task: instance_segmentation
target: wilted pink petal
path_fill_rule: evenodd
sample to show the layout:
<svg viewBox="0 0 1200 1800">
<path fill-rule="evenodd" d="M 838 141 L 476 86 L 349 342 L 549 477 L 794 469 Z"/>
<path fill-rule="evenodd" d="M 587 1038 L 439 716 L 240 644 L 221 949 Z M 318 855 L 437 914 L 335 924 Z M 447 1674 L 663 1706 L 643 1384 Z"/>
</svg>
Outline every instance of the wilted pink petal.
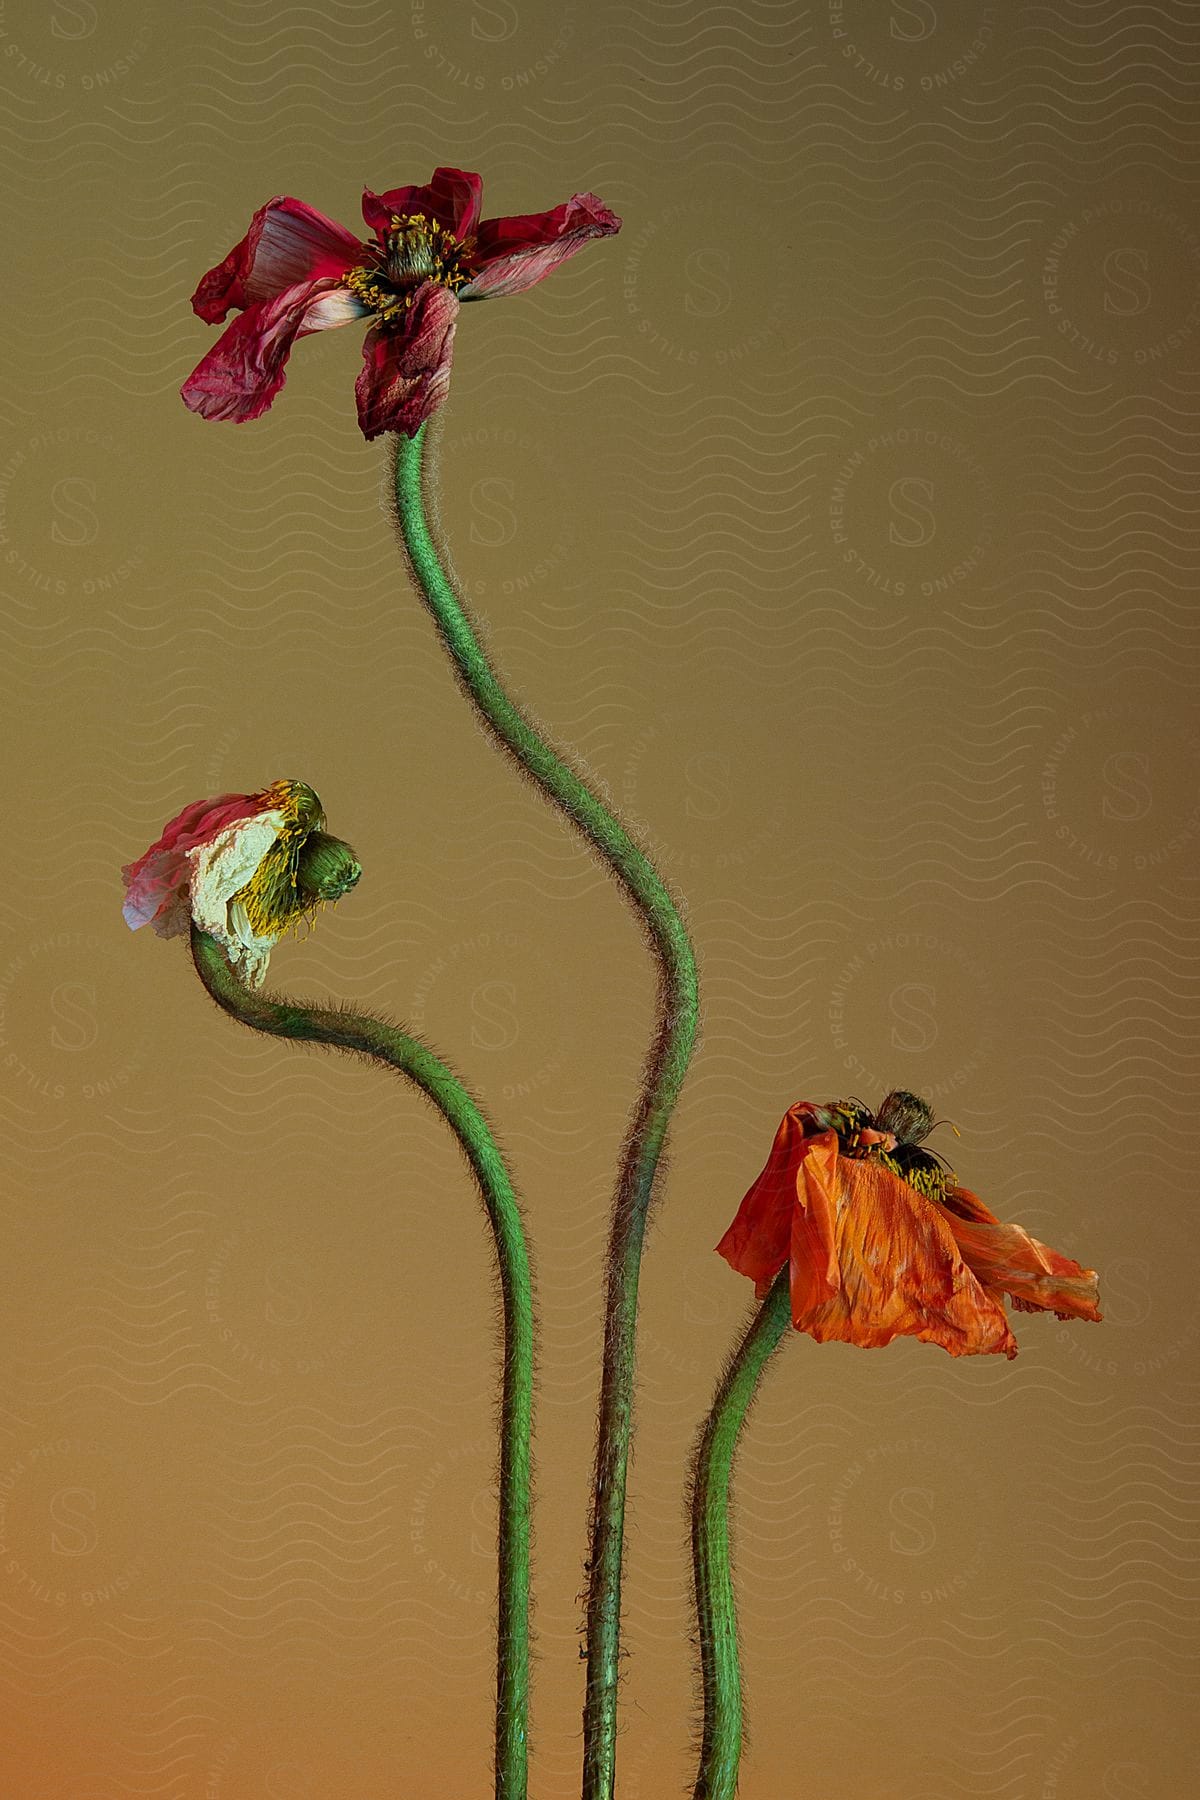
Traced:
<svg viewBox="0 0 1200 1800">
<path fill-rule="evenodd" d="M 122 913 L 131 930 L 151 923 L 159 935 L 169 937 L 187 929 L 190 919 L 188 889 L 193 869 L 187 851 L 218 836 L 227 827 L 260 813 L 269 802 L 267 795 L 226 794 L 192 803 L 164 827 L 160 836 L 139 859 L 121 869 L 127 891 Z"/>
<path fill-rule="evenodd" d="M 267 300 L 302 282 L 341 275 L 358 260 L 362 246 L 349 230 L 297 199 L 277 196 L 256 212 L 246 235 L 220 263 L 201 278 L 191 302 L 196 313 L 211 324 L 223 321 L 231 309 L 240 309 Z"/>
<path fill-rule="evenodd" d="M 478 229 L 474 257 L 475 274 L 458 293 L 462 301 L 520 293 L 538 282 L 595 238 L 613 235 L 620 229 L 621 221 L 597 196 L 584 192 L 546 213 L 485 220 Z"/>
<path fill-rule="evenodd" d="M 299 337 L 361 319 L 368 309 L 334 278 L 313 282 L 302 282 L 265 301 L 251 306 L 234 320 L 180 389 L 185 405 L 205 418 L 237 422 L 253 420 L 266 411 L 285 382 L 285 366 L 293 344 Z"/>
<path fill-rule="evenodd" d="M 427 185 L 398 187 L 377 195 L 369 189 L 363 191 L 362 209 L 365 223 L 382 237 L 386 232 L 394 216 L 421 214 L 434 218 L 461 241 L 473 233 L 478 222 L 482 191 L 482 180 L 478 175 L 452 168 L 438 167 Z"/>
<path fill-rule="evenodd" d="M 449 382 L 458 303 L 452 292 L 429 281 L 417 289 L 400 327 L 374 327 L 367 332 L 363 347 L 364 364 L 355 386 L 360 428 L 368 440 L 390 430 L 413 436 L 422 422 L 443 403 Z"/>
</svg>

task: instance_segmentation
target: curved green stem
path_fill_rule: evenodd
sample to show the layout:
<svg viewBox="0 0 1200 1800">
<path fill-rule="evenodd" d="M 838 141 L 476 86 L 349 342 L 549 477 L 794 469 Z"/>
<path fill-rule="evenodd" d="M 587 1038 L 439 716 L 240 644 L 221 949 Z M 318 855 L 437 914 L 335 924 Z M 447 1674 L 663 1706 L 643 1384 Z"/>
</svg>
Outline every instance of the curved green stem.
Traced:
<svg viewBox="0 0 1200 1800">
<path fill-rule="evenodd" d="M 193 926 L 191 951 L 198 972 L 211 997 L 238 1021 L 260 1032 L 335 1048 L 385 1064 L 415 1083 L 437 1108 L 452 1129 L 474 1173 L 493 1232 L 502 1291 L 504 1340 L 499 1481 L 499 1605 L 495 1748 L 497 1800 L 524 1800 L 527 1782 L 527 1731 L 529 1674 L 530 1448 L 533 1377 L 533 1316 L 530 1268 L 519 1210 L 509 1176 L 486 1121 L 467 1089 L 427 1046 L 389 1022 L 345 1008 L 312 1006 L 251 991 L 232 969 L 219 943 Z"/>
<path fill-rule="evenodd" d="M 439 553 L 427 517 L 424 486 L 425 425 L 412 440 L 395 436 L 395 514 L 412 573 L 441 635 L 465 692 L 499 743 L 596 849 L 623 888 L 644 925 L 658 969 L 657 1021 L 637 1108 L 623 1145 L 607 1257 L 605 1330 L 589 1558 L 583 1800 L 611 1800 L 614 1788 L 620 1641 L 620 1601 L 626 1482 L 632 1423 L 638 1282 L 646 1219 L 669 1119 L 685 1076 L 695 1040 L 699 1003 L 693 951 L 676 906 L 654 867 L 578 773 L 547 742 L 508 697 L 486 659 Z"/>
<path fill-rule="evenodd" d="M 730 1559 L 728 1505 L 732 1465 L 739 1434 L 765 1368 L 790 1322 L 789 1270 L 786 1264 L 753 1318 L 723 1375 L 699 1441 L 693 1472 L 691 1518 L 696 1608 L 703 1691 L 703 1723 L 700 1762 L 692 1800 L 734 1800 L 744 1732 L 736 1607 Z"/>
</svg>

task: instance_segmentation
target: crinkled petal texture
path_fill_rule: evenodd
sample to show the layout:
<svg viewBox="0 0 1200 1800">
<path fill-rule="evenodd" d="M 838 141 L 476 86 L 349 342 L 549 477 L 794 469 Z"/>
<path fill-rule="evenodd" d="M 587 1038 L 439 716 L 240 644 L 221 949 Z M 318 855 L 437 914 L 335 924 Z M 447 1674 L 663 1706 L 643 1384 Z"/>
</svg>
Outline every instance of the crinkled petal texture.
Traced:
<svg viewBox="0 0 1200 1800">
<path fill-rule="evenodd" d="M 419 286 L 399 323 L 374 327 L 367 332 L 363 348 L 364 364 L 355 386 L 360 428 L 368 440 L 392 430 L 412 437 L 420 425 L 443 404 L 449 384 L 458 303 L 453 293 L 431 281 Z"/>
<path fill-rule="evenodd" d="M 837 1156 L 837 1137 L 833 1134 L 831 1175 L 835 1196 L 831 1235 L 840 1280 L 828 1298 L 810 1299 L 810 1283 L 802 1276 L 797 1295 L 797 1242 L 793 1233 L 792 1270 L 793 1325 L 821 1341 L 844 1341 L 864 1347 L 881 1347 L 899 1335 L 939 1344 L 953 1355 L 1000 1353 L 1012 1358 L 1018 1353 L 1002 1302 L 981 1285 L 960 1254 L 945 1211 L 878 1162 Z M 811 1191 L 810 1153 L 804 1164 L 804 1180 Z"/>
<path fill-rule="evenodd" d="M 537 283 L 595 238 L 616 234 L 622 222 L 595 194 L 582 193 L 548 212 L 483 221 L 478 230 L 472 261 L 472 278 L 459 291 L 460 300 L 473 300 L 521 293 Z"/>
<path fill-rule="evenodd" d="M 234 967 L 240 969 L 250 988 L 261 985 L 277 935 L 257 937 L 249 922 L 244 903 L 234 899 L 252 880 L 261 863 L 288 828 L 283 810 L 272 808 L 222 830 L 216 837 L 187 852 L 192 866 L 190 890 L 192 915 L 197 925 L 224 945 Z"/>
<path fill-rule="evenodd" d="M 903 1335 L 939 1344 L 953 1355 L 1018 1352 L 1002 1305 L 985 1290 L 961 1257 L 948 1218 L 940 1208 L 878 1162 L 841 1156 L 835 1131 L 803 1134 L 803 1109 L 794 1108 L 785 1116 L 766 1168 L 747 1194 L 735 1220 L 717 1248 L 736 1270 L 753 1278 L 760 1294 L 788 1263 L 793 1326 L 820 1341 L 843 1341 L 863 1347 L 880 1347 Z"/>
<path fill-rule="evenodd" d="M 230 310 L 243 309 L 269 299 L 301 283 L 322 278 L 339 278 L 360 259 L 361 245 L 354 233 L 302 202 L 287 196 L 274 198 L 256 212 L 245 237 L 232 249 L 225 259 L 202 277 L 191 302 L 198 316 L 213 324 L 223 321 Z"/>
<path fill-rule="evenodd" d="M 806 1279 L 813 1282 L 813 1298 L 829 1296 L 838 1286 L 839 1276 L 833 1240 L 835 1170 L 829 1146 L 836 1152 L 837 1136 L 830 1128 L 828 1109 L 802 1101 L 789 1108 L 778 1129 L 767 1164 L 745 1196 L 737 1215 L 717 1248 L 737 1271 L 755 1280 L 757 1296 L 762 1299 L 788 1257 L 808 1251 L 810 1272 L 793 1276 L 793 1294 Z M 863 1143 L 895 1144 L 891 1134 L 868 1130 L 862 1133 Z M 813 1165 L 802 1178 L 802 1164 L 810 1157 Z"/>
<path fill-rule="evenodd" d="M 278 784 L 254 795 L 229 794 L 191 804 L 166 826 L 160 838 L 134 863 L 122 870 L 127 890 L 123 913 L 132 930 L 150 922 L 158 934 L 167 938 L 185 932 L 193 921 L 222 944 L 251 987 L 260 985 L 278 932 L 268 936 L 254 933 L 241 895 L 274 847 L 286 836 L 307 835 L 281 790 L 289 784 Z"/>
<path fill-rule="evenodd" d="M 988 1293 L 1009 1295 L 1018 1311 L 1054 1311 L 1060 1319 L 1078 1318 L 1100 1322 L 1097 1273 L 1039 1242 L 1018 1225 L 1001 1223 L 973 1192 L 956 1187 L 947 1193 L 947 1220 L 964 1261 Z"/>
<path fill-rule="evenodd" d="M 131 930 L 151 923 L 159 936 L 170 937 L 188 930 L 191 918 L 190 889 L 193 867 L 188 853 L 230 826 L 263 812 L 263 795 L 225 794 L 190 804 L 166 826 L 160 836 L 139 859 L 121 869 L 127 890 L 122 913 Z"/>
<path fill-rule="evenodd" d="M 798 1210 L 807 1221 L 807 1190 L 798 1186 L 799 1173 L 811 1141 L 805 1133 L 810 1108 L 804 1102 L 789 1109 L 779 1126 L 767 1164 L 745 1196 L 735 1218 L 716 1249 L 739 1272 L 755 1281 L 757 1295 L 762 1298 L 789 1257 L 794 1217 Z M 836 1263 L 826 1264 L 826 1274 L 836 1284 Z"/>
<path fill-rule="evenodd" d="M 398 187 L 378 195 L 369 189 L 364 191 L 362 205 L 364 221 L 383 240 L 394 216 L 421 214 L 435 219 L 461 241 L 473 234 L 478 224 L 482 192 L 482 181 L 480 175 L 452 168 L 438 167 L 427 185 Z"/>
<path fill-rule="evenodd" d="M 285 366 L 294 342 L 304 335 L 350 323 L 365 316 L 368 309 L 335 278 L 324 278 L 288 287 L 273 297 L 250 306 L 229 325 L 180 390 L 187 407 L 208 419 L 243 422 L 257 418 L 267 410 L 286 380 Z"/>
</svg>

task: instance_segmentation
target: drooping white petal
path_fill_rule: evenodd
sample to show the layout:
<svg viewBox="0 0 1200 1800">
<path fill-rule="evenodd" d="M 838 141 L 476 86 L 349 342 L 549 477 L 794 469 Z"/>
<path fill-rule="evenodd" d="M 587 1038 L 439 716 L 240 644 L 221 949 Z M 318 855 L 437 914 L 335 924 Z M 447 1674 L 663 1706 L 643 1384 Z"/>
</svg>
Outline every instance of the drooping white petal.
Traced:
<svg viewBox="0 0 1200 1800">
<path fill-rule="evenodd" d="M 235 967 L 241 967 L 250 986 L 260 984 L 271 948 L 278 939 L 263 940 L 253 936 L 242 904 L 232 905 L 234 896 L 250 881 L 263 859 L 287 827 L 283 811 L 272 808 L 229 827 L 212 840 L 187 852 L 194 866 L 191 888 L 191 914 L 197 925 L 225 946 Z"/>
<path fill-rule="evenodd" d="M 237 901 L 229 905 L 230 943 L 230 957 L 235 967 L 240 967 L 245 982 L 252 989 L 257 989 L 264 979 L 271 951 L 278 939 L 274 937 L 261 938 L 255 934 L 249 922 L 244 903 Z"/>
</svg>

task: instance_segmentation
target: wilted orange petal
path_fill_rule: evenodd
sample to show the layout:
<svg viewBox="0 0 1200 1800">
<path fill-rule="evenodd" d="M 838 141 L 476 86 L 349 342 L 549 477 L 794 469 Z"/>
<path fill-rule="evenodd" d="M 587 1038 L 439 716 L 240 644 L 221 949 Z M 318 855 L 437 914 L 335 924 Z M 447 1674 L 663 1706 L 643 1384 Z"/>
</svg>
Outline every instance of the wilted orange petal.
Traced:
<svg viewBox="0 0 1200 1800">
<path fill-rule="evenodd" d="M 951 1211 L 964 1219 L 980 1223 L 993 1224 L 1000 1223 L 997 1218 L 975 1193 L 962 1187 L 955 1186 L 945 1189 L 944 1204 Z"/>
<path fill-rule="evenodd" d="M 833 1226 L 840 1277 L 839 1289 L 815 1305 L 808 1304 L 808 1284 L 793 1290 L 793 1324 L 819 1341 L 844 1341 L 864 1347 L 879 1347 L 904 1334 L 938 1344 L 954 1355 L 998 1353 L 1013 1357 L 1018 1351 L 1002 1305 L 981 1286 L 959 1253 L 949 1218 L 937 1205 L 882 1166 L 867 1160 L 838 1160 Z"/>
<path fill-rule="evenodd" d="M 797 1202 L 792 1215 L 790 1245 L 790 1289 L 793 1318 L 823 1303 L 837 1292 L 841 1279 L 837 1253 L 835 1224 L 838 1183 L 839 1145 L 836 1133 L 831 1130 L 805 1139 L 803 1159 L 797 1172 Z"/>
<path fill-rule="evenodd" d="M 806 1136 L 805 1125 L 811 1126 L 813 1109 L 807 1102 L 790 1107 L 780 1125 L 766 1167 L 748 1191 L 731 1226 L 716 1248 L 735 1269 L 755 1280 L 758 1297 L 762 1297 L 790 1256 L 792 1267 L 791 1290 L 794 1297 L 800 1283 L 810 1304 L 815 1304 L 836 1290 L 839 1278 L 833 1234 L 833 1216 L 839 1141 L 832 1130 Z"/>
<path fill-rule="evenodd" d="M 1097 1273 L 1037 1241 L 1018 1225 L 1000 1223 L 969 1190 L 957 1189 L 947 1198 L 952 1210 L 946 1218 L 965 1262 L 989 1293 L 1008 1293 L 1020 1310 L 1052 1310 L 1063 1319 L 1075 1317 L 1100 1322 Z"/>
<path fill-rule="evenodd" d="M 766 1165 L 744 1196 L 736 1216 L 716 1248 L 735 1270 L 755 1281 L 760 1298 L 788 1259 L 792 1217 L 797 1201 L 797 1171 L 804 1152 L 804 1134 L 794 1107 L 783 1116 Z"/>
</svg>

